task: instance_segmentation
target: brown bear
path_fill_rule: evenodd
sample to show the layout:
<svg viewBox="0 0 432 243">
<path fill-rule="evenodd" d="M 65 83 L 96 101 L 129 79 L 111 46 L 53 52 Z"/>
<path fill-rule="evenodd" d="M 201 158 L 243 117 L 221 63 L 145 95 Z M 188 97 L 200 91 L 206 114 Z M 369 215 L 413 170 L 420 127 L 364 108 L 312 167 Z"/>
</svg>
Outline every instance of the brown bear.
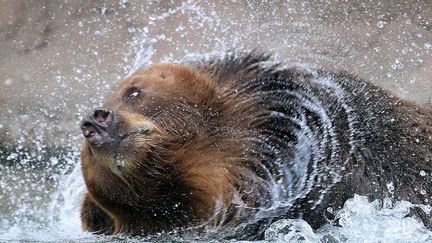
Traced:
<svg viewBox="0 0 432 243">
<path fill-rule="evenodd" d="M 431 199 L 432 180 L 432 109 L 398 99 L 380 88 L 346 73 L 285 66 L 269 61 L 269 56 L 264 54 L 229 54 L 223 58 L 184 64 L 156 64 L 135 73 L 121 82 L 102 108 L 96 109 L 83 119 L 81 126 L 85 139 L 81 156 L 83 174 L 88 191 L 85 195 L 81 210 L 81 218 L 84 230 L 104 234 L 148 235 L 178 229 L 195 232 L 224 232 L 223 238 L 259 239 L 267 225 L 278 218 L 302 218 L 315 228 L 331 220 L 331 211 L 342 207 L 344 202 L 355 194 L 366 195 L 372 200 L 388 197 L 398 200 L 408 200 L 417 204 L 429 204 Z M 421 209 L 414 208 L 413 213 L 423 221 L 426 226 L 431 227 L 431 217 Z"/>
</svg>

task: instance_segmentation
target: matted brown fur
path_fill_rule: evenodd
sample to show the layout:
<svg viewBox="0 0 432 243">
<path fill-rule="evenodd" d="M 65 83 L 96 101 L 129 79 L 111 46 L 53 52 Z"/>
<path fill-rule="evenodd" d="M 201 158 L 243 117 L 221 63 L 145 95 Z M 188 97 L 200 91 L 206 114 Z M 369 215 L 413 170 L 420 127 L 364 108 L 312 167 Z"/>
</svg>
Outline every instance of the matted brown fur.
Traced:
<svg viewBox="0 0 432 243">
<path fill-rule="evenodd" d="M 392 198 L 409 200 L 414 203 L 428 204 L 430 200 L 432 147 L 431 109 L 401 100 L 377 87 L 347 74 L 295 68 L 283 68 L 276 64 L 268 65 L 268 56 L 251 54 L 186 65 L 172 64 L 157 64 L 139 71 L 122 81 L 104 105 L 104 109 L 93 112 L 83 121 L 83 130 L 89 137 L 82 147 L 82 170 L 88 191 L 85 195 L 81 210 L 81 217 L 84 230 L 98 233 L 111 234 L 121 233 L 147 235 L 179 228 L 191 228 L 197 231 L 231 228 L 235 238 L 259 238 L 265 225 L 280 217 L 302 217 L 315 228 L 322 225 L 330 215 L 326 215 L 327 207 L 340 208 L 346 200 L 356 194 L 366 195 L 373 199 Z M 97 130 L 99 121 L 103 122 L 103 140 L 94 142 L 88 132 Z M 430 216 L 417 209 L 416 214 L 430 227 Z"/>
</svg>

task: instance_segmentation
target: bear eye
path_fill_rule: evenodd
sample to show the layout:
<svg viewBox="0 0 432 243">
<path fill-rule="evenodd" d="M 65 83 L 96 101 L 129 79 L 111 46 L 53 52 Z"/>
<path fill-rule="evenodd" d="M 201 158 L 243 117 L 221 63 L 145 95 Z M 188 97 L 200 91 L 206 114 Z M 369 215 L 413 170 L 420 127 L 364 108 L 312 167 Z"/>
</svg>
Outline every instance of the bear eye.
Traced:
<svg viewBox="0 0 432 243">
<path fill-rule="evenodd" d="M 124 99 L 127 100 L 132 100 L 137 97 L 143 92 L 137 88 L 133 87 L 133 88 L 128 89 L 126 93 L 125 94 Z"/>
<path fill-rule="evenodd" d="M 130 93 L 128 97 L 131 98 L 137 97 L 140 93 L 140 91 L 135 91 L 131 93 L 131 95 Z"/>
</svg>

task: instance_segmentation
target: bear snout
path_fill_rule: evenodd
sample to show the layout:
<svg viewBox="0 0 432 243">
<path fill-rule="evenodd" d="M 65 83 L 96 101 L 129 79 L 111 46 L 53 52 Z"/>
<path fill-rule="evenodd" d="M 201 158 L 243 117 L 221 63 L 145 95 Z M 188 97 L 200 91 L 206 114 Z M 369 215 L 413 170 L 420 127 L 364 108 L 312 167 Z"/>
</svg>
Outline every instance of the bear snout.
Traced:
<svg viewBox="0 0 432 243">
<path fill-rule="evenodd" d="M 83 119 L 81 123 L 81 128 L 83 135 L 86 139 L 91 145 L 98 145 L 102 144 L 111 140 L 109 132 L 115 125 L 115 119 L 114 112 L 106 109 L 96 109 Z"/>
</svg>

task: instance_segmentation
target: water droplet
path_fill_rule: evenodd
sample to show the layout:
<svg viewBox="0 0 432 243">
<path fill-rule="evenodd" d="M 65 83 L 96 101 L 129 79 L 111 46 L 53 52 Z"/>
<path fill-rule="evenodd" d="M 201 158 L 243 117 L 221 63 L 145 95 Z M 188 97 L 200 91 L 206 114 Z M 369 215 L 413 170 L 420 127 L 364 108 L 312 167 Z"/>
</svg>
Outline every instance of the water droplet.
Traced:
<svg viewBox="0 0 432 243">
<path fill-rule="evenodd" d="M 386 23 L 387 22 L 382 21 L 378 21 L 376 25 L 377 25 L 378 28 L 383 28 Z"/>
<path fill-rule="evenodd" d="M 59 161 L 56 157 L 52 157 L 54 158 L 51 158 L 50 163 L 51 161 L 51 165 L 55 165 L 59 163 Z"/>
<path fill-rule="evenodd" d="M 13 160 L 17 158 L 18 158 L 18 154 L 16 153 L 12 153 L 5 159 L 8 160 Z"/>
<path fill-rule="evenodd" d="M 394 182 L 390 182 L 386 184 L 387 188 L 389 193 L 392 194 L 394 193 L 394 188 L 395 190 L 393 183 Z"/>
<path fill-rule="evenodd" d="M 423 170 L 421 170 L 420 173 L 421 176 L 426 176 L 426 172 Z"/>
<path fill-rule="evenodd" d="M 13 84 L 13 80 L 9 78 L 5 80 L 4 83 L 5 86 L 9 86 Z"/>
<path fill-rule="evenodd" d="M 399 70 L 404 68 L 404 66 L 402 62 L 398 59 L 395 59 L 394 63 L 392 65 L 391 63 L 391 68 L 395 70 Z"/>
</svg>

